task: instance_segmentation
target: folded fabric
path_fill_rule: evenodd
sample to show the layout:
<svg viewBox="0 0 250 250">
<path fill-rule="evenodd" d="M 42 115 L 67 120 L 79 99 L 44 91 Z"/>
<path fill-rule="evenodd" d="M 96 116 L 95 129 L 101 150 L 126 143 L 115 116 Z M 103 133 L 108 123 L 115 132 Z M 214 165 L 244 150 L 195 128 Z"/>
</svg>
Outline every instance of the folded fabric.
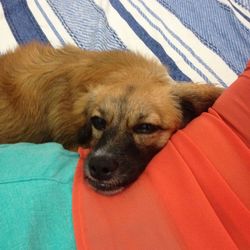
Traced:
<svg viewBox="0 0 250 250">
<path fill-rule="evenodd" d="M 154 158 L 140 178 L 132 185 L 120 194 L 110 197 L 106 197 L 91 190 L 83 181 L 83 164 L 86 153 L 80 149 L 81 157 L 74 180 L 73 195 L 73 214 L 77 248 L 95 250 L 130 249 L 195 249 L 199 250 L 214 249 L 250 249 L 250 152 L 249 148 L 250 142 L 250 62 L 247 69 L 231 87 L 225 91 L 212 108 L 189 124 L 186 128 L 176 133 L 162 151 Z"/>
</svg>

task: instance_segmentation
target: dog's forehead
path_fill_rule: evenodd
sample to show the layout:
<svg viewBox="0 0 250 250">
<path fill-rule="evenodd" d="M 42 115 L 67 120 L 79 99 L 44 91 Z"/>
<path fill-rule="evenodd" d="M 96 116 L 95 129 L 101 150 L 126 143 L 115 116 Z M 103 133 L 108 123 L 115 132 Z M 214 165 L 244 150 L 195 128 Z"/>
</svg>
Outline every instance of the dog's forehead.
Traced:
<svg viewBox="0 0 250 250">
<path fill-rule="evenodd" d="M 121 90 L 113 91 L 110 95 L 105 98 L 101 104 L 100 109 L 105 115 L 106 116 L 112 117 L 113 123 L 115 122 L 121 126 L 123 122 L 121 121 L 125 121 L 133 114 L 133 110 L 134 106 L 131 103 L 131 96 L 134 91 L 135 91 L 133 87 L 129 87 L 123 90 Z M 136 101 L 132 98 L 134 103 Z"/>
<path fill-rule="evenodd" d="M 162 107 L 166 106 L 168 96 L 168 92 L 167 87 L 139 84 L 141 85 L 126 84 L 128 85 L 117 85 L 107 90 L 102 92 L 97 101 L 97 111 L 101 116 L 110 117 L 114 122 L 118 123 L 122 123 L 122 121 L 126 121 L 128 123 L 134 123 L 148 121 L 157 122 L 160 118 L 162 110 Z"/>
<path fill-rule="evenodd" d="M 125 85 L 127 86 L 120 85 L 116 85 L 108 91 L 106 93 L 102 93 L 102 97 L 100 100 L 100 104 L 105 108 L 117 111 L 118 110 L 124 110 L 124 111 L 129 108 L 132 109 L 140 103 L 144 103 L 145 101 L 146 95 L 148 94 L 146 90 L 140 87 L 136 86 L 135 86 L 131 85 Z"/>
</svg>

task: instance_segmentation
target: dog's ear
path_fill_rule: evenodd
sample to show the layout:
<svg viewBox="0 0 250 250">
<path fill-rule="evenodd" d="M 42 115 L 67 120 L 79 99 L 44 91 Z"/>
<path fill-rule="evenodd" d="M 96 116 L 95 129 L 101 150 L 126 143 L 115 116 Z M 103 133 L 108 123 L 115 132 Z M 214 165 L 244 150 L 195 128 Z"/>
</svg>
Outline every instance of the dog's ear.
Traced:
<svg viewBox="0 0 250 250">
<path fill-rule="evenodd" d="M 78 144 L 83 145 L 87 147 L 89 146 L 92 136 L 92 126 L 90 121 L 87 121 L 80 129 L 78 132 Z"/>
<path fill-rule="evenodd" d="M 208 110 L 213 104 L 223 91 L 223 88 L 217 87 L 211 84 L 206 84 L 186 83 L 178 83 L 173 85 L 173 93 L 176 98 L 177 96 L 177 101 L 181 109 L 182 115 L 182 128 L 191 120 L 199 115 L 203 112 Z"/>
</svg>

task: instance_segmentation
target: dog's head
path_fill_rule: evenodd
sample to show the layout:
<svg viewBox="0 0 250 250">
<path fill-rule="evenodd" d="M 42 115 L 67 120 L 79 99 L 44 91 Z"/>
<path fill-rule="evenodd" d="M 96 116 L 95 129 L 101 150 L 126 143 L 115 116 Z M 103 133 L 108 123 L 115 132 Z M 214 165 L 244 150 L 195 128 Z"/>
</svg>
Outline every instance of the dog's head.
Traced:
<svg viewBox="0 0 250 250">
<path fill-rule="evenodd" d="M 106 77 L 103 83 L 90 90 L 88 96 L 88 102 L 86 112 L 87 122 L 81 129 L 79 133 L 79 140 L 80 144 L 84 144 L 88 143 L 92 150 L 87 159 L 85 165 L 85 176 L 90 185 L 100 192 L 108 194 L 117 192 L 136 180 L 145 168 L 147 164 L 152 158 L 166 143 L 172 134 L 178 129 L 185 126 L 188 122 L 210 106 L 220 94 L 221 90 L 212 86 L 207 85 L 187 84 L 175 84 L 169 77 L 163 67 L 154 65 L 158 70 L 146 67 L 132 68 L 118 71 Z"/>
</svg>

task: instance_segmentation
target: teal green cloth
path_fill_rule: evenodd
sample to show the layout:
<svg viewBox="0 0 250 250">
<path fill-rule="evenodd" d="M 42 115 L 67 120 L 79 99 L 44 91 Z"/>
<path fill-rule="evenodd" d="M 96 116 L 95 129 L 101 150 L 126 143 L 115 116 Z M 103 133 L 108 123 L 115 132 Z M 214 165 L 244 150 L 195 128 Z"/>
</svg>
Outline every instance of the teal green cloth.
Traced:
<svg viewBox="0 0 250 250">
<path fill-rule="evenodd" d="M 34 250 L 38 249 L 45 250 L 68 250 L 76 248 L 73 230 L 72 217 L 72 190 L 73 178 L 78 159 L 78 154 L 64 150 L 61 146 L 55 143 L 41 144 L 40 145 L 24 143 L 9 145 L 0 145 L 0 249 L 9 250 L 17 249 Z"/>
</svg>

